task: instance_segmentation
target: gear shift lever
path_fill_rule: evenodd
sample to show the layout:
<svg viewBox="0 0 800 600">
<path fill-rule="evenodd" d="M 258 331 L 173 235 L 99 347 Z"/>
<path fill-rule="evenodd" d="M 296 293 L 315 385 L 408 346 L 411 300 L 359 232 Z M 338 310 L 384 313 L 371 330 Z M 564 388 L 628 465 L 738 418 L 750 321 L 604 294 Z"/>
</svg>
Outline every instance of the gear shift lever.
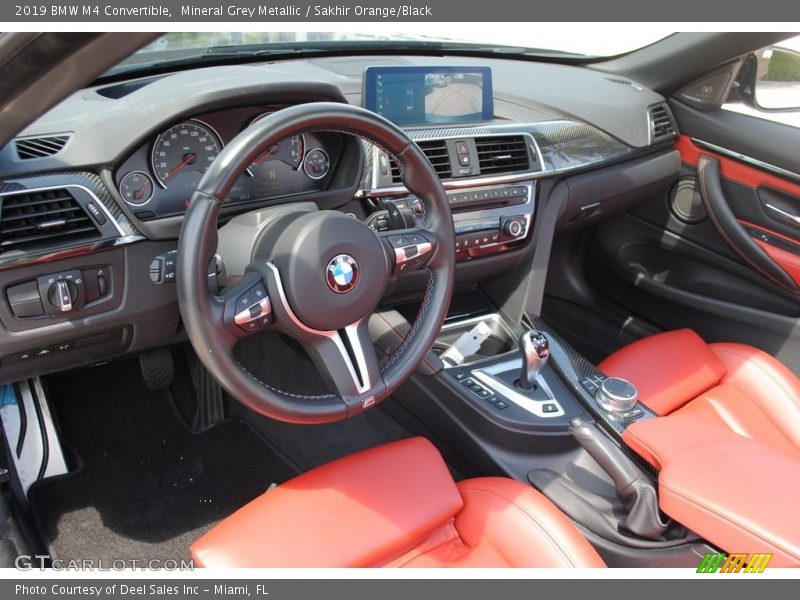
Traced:
<svg viewBox="0 0 800 600">
<path fill-rule="evenodd" d="M 522 354 L 522 367 L 519 381 L 519 385 L 522 389 L 531 390 L 535 388 L 538 376 L 544 368 L 550 355 L 548 340 L 544 334 L 535 330 L 531 330 L 523 333 L 520 339 L 520 350 Z"/>
</svg>

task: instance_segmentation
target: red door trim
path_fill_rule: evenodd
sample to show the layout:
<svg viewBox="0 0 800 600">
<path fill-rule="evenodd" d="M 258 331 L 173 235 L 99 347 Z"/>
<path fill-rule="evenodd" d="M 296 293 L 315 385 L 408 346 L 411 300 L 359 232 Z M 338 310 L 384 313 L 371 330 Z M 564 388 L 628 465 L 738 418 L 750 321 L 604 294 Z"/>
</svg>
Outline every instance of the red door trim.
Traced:
<svg viewBox="0 0 800 600">
<path fill-rule="evenodd" d="M 771 229 L 766 226 L 743 219 L 738 218 L 739 223 L 746 227 L 750 227 L 764 232 L 770 235 L 781 239 L 789 243 L 796 245 L 800 250 L 800 240 Z"/>
<path fill-rule="evenodd" d="M 700 148 L 687 135 L 681 135 L 675 143 L 675 148 L 679 151 L 683 163 L 696 166 L 701 155 L 707 155 L 712 156 L 720 161 L 720 173 L 722 177 L 736 182 L 753 189 L 763 186 L 770 187 L 777 190 L 800 197 L 800 185 L 789 181 L 745 164 L 728 157 Z"/>
</svg>

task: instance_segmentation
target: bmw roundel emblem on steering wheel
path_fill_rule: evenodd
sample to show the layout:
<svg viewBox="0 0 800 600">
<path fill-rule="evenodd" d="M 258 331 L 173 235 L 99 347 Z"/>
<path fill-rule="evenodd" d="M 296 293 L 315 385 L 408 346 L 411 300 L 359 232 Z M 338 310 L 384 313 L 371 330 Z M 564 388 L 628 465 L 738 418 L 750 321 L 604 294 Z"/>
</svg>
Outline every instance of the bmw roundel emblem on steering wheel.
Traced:
<svg viewBox="0 0 800 600">
<path fill-rule="evenodd" d="M 341 254 L 336 256 L 329 262 L 326 272 L 326 277 L 327 283 L 331 290 L 337 293 L 346 293 L 351 291 L 357 285 L 359 278 L 359 268 L 357 263 L 354 258 L 346 254 Z"/>
</svg>

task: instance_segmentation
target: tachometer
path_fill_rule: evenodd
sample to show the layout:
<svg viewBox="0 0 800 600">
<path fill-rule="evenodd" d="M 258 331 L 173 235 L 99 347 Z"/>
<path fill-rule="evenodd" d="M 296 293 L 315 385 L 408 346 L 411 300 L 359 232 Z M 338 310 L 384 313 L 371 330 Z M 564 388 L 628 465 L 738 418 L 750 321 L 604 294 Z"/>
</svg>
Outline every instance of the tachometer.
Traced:
<svg viewBox="0 0 800 600">
<path fill-rule="evenodd" d="M 274 184 L 279 183 L 300 167 L 304 153 L 304 139 L 302 135 L 295 135 L 281 141 L 268 149 L 255 159 L 248 169 L 249 174 L 254 178 L 265 184 Z M 251 126 L 272 113 L 266 113 L 257 117 L 251 122 Z"/>
<path fill-rule="evenodd" d="M 162 187 L 166 188 L 172 180 L 179 178 L 185 179 L 188 174 L 193 181 L 198 181 L 207 168 L 219 154 L 221 147 L 221 143 L 215 132 L 207 125 L 199 121 L 191 120 L 177 125 L 160 134 L 154 142 L 152 153 L 152 166 L 154 175 Z"/>
</svg>

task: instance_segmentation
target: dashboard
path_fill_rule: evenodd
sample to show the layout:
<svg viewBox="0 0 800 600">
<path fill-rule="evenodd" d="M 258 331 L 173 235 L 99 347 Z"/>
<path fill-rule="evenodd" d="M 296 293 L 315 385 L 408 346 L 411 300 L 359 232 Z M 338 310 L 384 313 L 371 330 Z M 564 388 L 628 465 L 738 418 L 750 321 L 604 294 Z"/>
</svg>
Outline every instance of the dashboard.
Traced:
<svg viewBox="0 0 800 600">
<path fill-rule="evenodd" d="M 28 127 L 0 151 L 0 381 L 9 381 L 184 340 L 174 283 L 177 239 L 188 200 L 207 167 L 234 137 L 265 116 L 286 106 L 318 101 L 364 104 L 364 92 L 373 89 L 376 100 L 408 113 L 403 129 L 428 157 L 448 195 L 456 236 L 457 286 L 468 289 L 534 261 L 546 262 L 553 236 L 562 229 L 581 227 L 621 210 L 648 194 L 669 189 L 681 166 L 673 147 L 678 131 L 664 98 L 636 83 L 585 68 L 525 61 L 434 56 L 342 56 L 195 69 L 101 85 L 75 93 Z M 397 165 L 379 147 L 340 132 L 309 132 L 280 142 L 257 157 L 240 177 L 222 206 L 220 225 L 256 209 L 292 202 L 343 212 L 377 230 L 404 229 L 425 220 L 420 201 L 404 187 Z M 384 297 L 387 304 L 421 297 L 425 275 L 398 271 Z M 364 73 L 390 74 L 400 67 L 415 76 L 398 89 L 365 87 Z M 237 277 L 244 266 L 221 255 L 209 277 Z"/>
</svg>

